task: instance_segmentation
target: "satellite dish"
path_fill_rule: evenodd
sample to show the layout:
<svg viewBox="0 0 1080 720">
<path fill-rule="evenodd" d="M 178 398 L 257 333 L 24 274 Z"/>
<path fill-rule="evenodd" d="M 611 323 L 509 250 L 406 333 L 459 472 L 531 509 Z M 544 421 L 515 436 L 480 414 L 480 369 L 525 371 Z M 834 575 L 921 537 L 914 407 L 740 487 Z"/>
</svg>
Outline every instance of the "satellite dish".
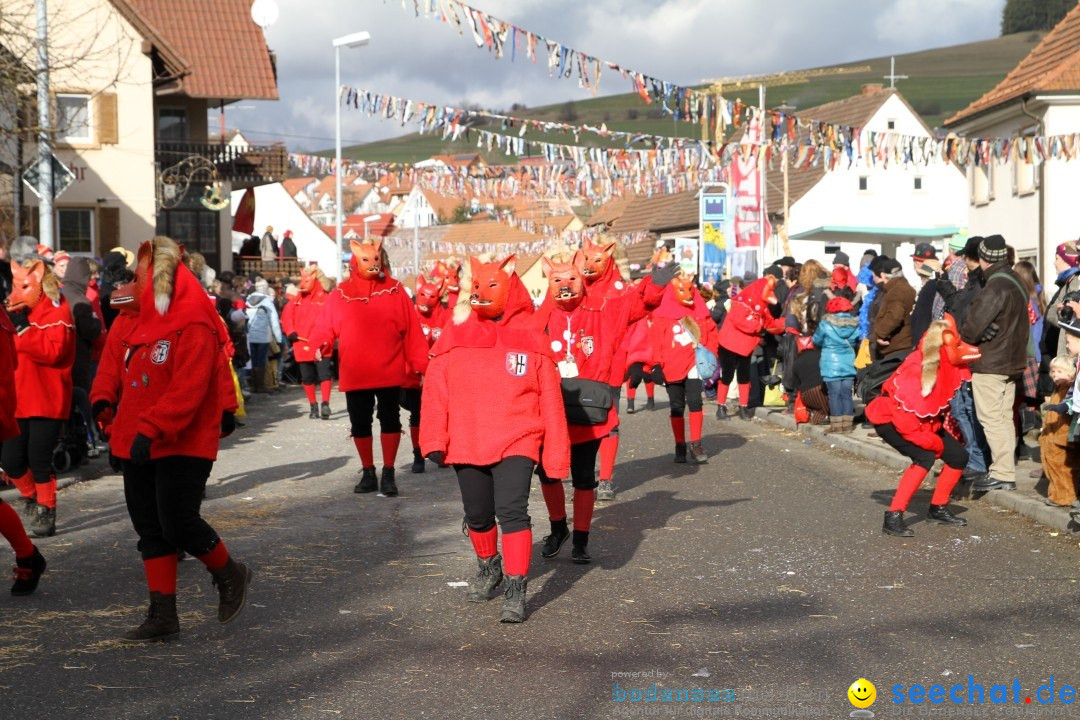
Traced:
<svg viewBox="0 0 1080 720">
<path fill-rule="evenodd" d="M 265 31 L 277 21 L 279 16 L 279 8 L 274 0 L 255 0 L 252 4 L 250 13 L 253 21 Z"/>
</svg>

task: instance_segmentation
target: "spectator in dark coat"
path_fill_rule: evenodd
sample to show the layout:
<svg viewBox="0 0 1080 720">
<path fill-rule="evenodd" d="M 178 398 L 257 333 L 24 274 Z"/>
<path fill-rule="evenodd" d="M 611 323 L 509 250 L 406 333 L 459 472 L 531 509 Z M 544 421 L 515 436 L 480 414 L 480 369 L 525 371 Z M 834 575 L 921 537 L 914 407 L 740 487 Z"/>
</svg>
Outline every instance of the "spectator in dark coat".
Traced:
<svg viewBox="0 0 1080 720">
<path fill-rule="evenodd" d="M 919 291 L 911 315 L 911 326 L 913 346 L 917 347 L 932 321 L 934 302 L 938 295 L 938 288 L 937 277 L 941 268 L 940 261 L 933 259 L 926 259 L 916 265 L 916 273 L 922 280 L 922 286 Z"/>
<path fill-rule="evenodd" d="M 879 359 L 894 355 L 905 356 L 914 348 L 911 329 L 910 316 L 915 303 L 916 295 L 915 291 L 905 278 L 899 262 L 891 258 L 882 263 L 880 277 L 885 281 L 873 322 L 871 341 L 872 354 Z"/>
</svg>

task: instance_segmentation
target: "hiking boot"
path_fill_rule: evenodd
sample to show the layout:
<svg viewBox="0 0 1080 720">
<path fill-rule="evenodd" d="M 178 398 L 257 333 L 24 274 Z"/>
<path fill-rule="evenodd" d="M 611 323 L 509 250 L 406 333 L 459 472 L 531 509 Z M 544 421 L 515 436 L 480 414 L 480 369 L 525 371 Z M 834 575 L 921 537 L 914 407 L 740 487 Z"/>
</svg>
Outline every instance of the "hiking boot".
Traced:
<svg viewBox="0 0 1080 720">
<path fill-rule="evenodd" d="M 589 564 L 591 561 L 591 557 L 587 551 L 587 547 L 589 536 L 589 531 L 580 531 L 575 529 L 573 532 L 572 555 L 572 561 L 576 564 Z"/>
<path fill-rule="evenodd" d="M 934 523 L 950 525 L 959 527 L 968 524 L 965 519 L 957 517 L 948 509 L 947 505 L 935 505 L 931 504 L 928 509 L 927 520 Z"/>
<path fill-rule="evenodd" d="M 24 596 L 32 594 L 36 590 L 40 578 L 47 566 L 46 560 L 35 546 L 33 556 L 16 560 L 16 566 L 14 570 L 14 583 L 11 589 L 11 596 Z"/>
<path fill-rule="evenodd" d="M 525 576 L 506 576 L 507 584 L 504 593 L 504 601 L 500 616 L 500 623 L 520 623 L 526 620 L 525 608 L 527 581 Z"/>
<path fill-rule="evenodd" d="M 902 537 L 913 537 L 914 533 L 904 522 L 903 511 L 885 511 L 884 515 L 883 532 L 890 535 Z"/>
<path fill-rule="evenodd" d="M 730 416 L 726 404 L 717 404 L 716 419 L 724 421 L 729 420 Z"/>
<path fill-rule="evenodd" d="M 602 501 L 610 501 L 615 499 L 615 492 L 613 486 L 613 482 L 610 480 L 600 480 L 597 491 L 597 500 Z"/>
<path fill-rule="evenodd" d="M 635 400 L 631 398 L 627 398 L 627 414 L 635 414 Z"/>
<path fill-rule="evenodd" d="M 323 400 L 320 407 L 320 416 L 322 420 L 330 420 L 331 411 L 329 403 Z"/>
<path fill-rule="evenodd" d="M 543 538 L 543 544 L 541 550 L 542 557 L 548 558 L 554 557 L 559 551 L 570 535 L 567 525 L 566 518 L 561 520 L 551 521 L 551 533 Z"/>
<path fill-rule="evenodd" d="M 42 505 L 36 505 L 35 512 L 30 527 L 32 534 L 36 537 L 50 537 L 55 535 L 56 521 L 56 508 L 48 508 Z"/>
<path fill-rule="evenodd" d="M 37 503 L 34 497 L 21 496 L 11 503 L 14 508 L 22 515 L 32 519 L 36 513 Z"/>
<path fill-rule="evenodd" d="M 838 434 L 842 432 L 843 425 L 841 419 L 835 416 L 830 416 L 829 425 L 828 429 L 822 431 L 826 434 Z"/>
<path fill-rule="evenodd" d="M 354 488 L 354 493 L 366 493 L 375 492 L 378 488 L 378 479 L 376 475 L 375 466 L 362 468 L 362 475 L 360 480 Z"/>
<path fill-rule="evenodd" d="M 676 463 L 687 463 L 687 447 L 686 443 L 676 443 L 674 461 Z"/>
<path fill-rule="evenodd" d="M 393 467 L 389 467 L 383 466 L 380 482 L 380 493 L 385 496 L 392 497 L 398 495 L 398 489 L 395 482 L 395 471 Z"/>
<path fill-rule="evenodd" d="M 414 448 L 413 453 L 413 462 L 410 469 L 413 474 L 425 473 L 425 460 L 419 448 Z"/>
<path fill-rule="evenodd" d="M 319 419 L 319 411 L 317 403 L 310 403 L 309 419 Z"/>
<path fill-rule="evenodd" d="M 245 606 L 247 590 L 252 578 L 252 572 L 243 564 L 235 561 L 231 556 L 224 566 L 218 570 L 211 571 L 213 578 L 213 583 L 219 590 L 219 611 L 218 618 L 220 623 L 227 624 L 236 618 Z"/>
<path fill-rule="evenodd" d="M 654 398 L 650 397 L 647 400 L 645 408 L 647 410 L 655 410 L 655 402 Z"/>
<path fill-rule="evenodd" d="M 706 455 L 700 442 L 699 442 L 689 444 L 689 456 L 691 461 L 695 464 L 706 464 L 708 461 L 708 456 Z"/>
<path fill-rule="evenodd" d="M 751 421 L 754 417 L 754 412 L 749 408 L 744 406 L 740 406 L 738 412 L 739 418 L 744 421 Z"/>
<path fill-rule="evenodd" d="M 156 591 L 150 591 L 150 603 L 145 621 L 135 629 L 124 634 L 121 638 L 121 642 L 128 643 L 166 642 L 176 639 L 179 635 L 180 626 L 176 606 L 176 594 L 167 595 Z"/>
<path fill-rule="evenodd" d="M 503 580 L 503 571 L 501 555 L 497 554 L 489 558 L 477 558 L 478 566 L 477 574 L 470 580 L 466 597 L 467 601 L 476 603 L 485 602 L 491 599 L 491 593 Z"/>
</svg>

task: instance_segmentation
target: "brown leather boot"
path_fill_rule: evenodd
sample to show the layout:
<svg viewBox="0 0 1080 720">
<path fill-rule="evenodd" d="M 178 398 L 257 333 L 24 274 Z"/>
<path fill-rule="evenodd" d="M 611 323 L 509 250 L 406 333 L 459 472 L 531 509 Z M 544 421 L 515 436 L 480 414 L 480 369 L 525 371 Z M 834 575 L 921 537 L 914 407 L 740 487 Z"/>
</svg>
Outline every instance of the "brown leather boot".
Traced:
<svg viewBox="0 0 1080 720">
<path fill-rule="evenodd" d="M 223 624 L 229 623 L 237 617 L 245 605 L 247 589 L 252 579 L 252 572 L 243 564 L 235 561 L 231 556 L 226 564 L 219 570 L 211 571 L 214 585 L 219 589 L 219 622 Z"/>
<path fill-rule="evenodd" d="M 137 643 L 164 642 L 176 639 L 179 635 L 180 629 L 176 606 L 176 594 L 167 595 L 153 590 L 150 594 L 150 603 L 145 621 L 135 629 L 126 633 L 120 638 L 123 643 Z"/>
</svg>

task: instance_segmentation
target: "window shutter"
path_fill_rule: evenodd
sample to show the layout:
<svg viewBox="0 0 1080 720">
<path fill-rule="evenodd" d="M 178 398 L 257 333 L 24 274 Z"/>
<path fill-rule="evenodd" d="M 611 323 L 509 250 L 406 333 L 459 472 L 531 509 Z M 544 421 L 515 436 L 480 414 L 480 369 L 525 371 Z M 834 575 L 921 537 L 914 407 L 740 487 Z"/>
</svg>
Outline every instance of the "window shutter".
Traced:
<svg viewBox="0 0 1080 720">
<path fill-rule="evenodd" d="M 120 246 L 120 208 L 98 207 L 97 232 L 98 255 L 102 257 L 111 249 Z"/>
<path fill-rule="evenodd" d="M 96 116 L 98 120 L 98 144 L 118 144 L 118 128 L 117 97 L 115 93 L 101 93 L 95 97 L 96 107 Z"/>
</svg>

